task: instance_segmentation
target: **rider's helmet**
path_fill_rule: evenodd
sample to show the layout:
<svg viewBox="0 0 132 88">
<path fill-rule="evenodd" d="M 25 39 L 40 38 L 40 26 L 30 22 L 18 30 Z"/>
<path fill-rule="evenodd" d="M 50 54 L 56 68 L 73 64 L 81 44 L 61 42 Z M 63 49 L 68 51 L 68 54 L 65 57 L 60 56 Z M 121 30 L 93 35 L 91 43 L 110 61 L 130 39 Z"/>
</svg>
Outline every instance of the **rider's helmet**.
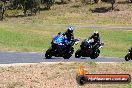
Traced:
<svg viewBox="0 0 132 88">
<path fill-rule="evenodd" d="M 72 34 L 74 29 L 72 28 L 74 27 L 68 27 L 67 29 L 67 33 L 70 34 Z"/>
<path fill-rule="evenodd" d="M 96 38 L 100 37 L 99 36 L 99 32 L 98 31 L 94 31 L 93 36 Z"/>
</svg>

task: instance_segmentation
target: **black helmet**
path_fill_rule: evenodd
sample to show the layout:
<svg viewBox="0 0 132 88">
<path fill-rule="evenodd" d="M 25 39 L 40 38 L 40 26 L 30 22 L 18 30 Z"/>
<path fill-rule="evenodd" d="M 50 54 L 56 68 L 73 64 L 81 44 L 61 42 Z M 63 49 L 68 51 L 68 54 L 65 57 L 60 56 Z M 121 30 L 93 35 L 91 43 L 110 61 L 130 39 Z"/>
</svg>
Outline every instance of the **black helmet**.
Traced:
<svg viewBox="0 0 132 88">
<path fill-rule="evenodd" d="M 93 37 L 99 37 L 99 32 L 98 31 L 94 31 L 93 35 L 95 36 Z"/>
<path fill-rule="evenodd" d="M 71 34 L 72 32 L 73 34 L 73 29 L 74 31 L 73 27 L 68 27 L 67 32 Z"/>
</svg>

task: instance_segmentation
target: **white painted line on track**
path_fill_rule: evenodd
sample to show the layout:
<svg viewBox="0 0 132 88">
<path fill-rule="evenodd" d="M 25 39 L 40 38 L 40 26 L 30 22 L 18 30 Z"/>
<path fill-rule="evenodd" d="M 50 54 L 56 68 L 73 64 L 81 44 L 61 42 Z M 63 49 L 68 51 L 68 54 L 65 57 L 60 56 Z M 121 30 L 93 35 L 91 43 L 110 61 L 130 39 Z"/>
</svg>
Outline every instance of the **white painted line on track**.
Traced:
<svg viewBox="0 0 132 88">
<path fill-rule="evenodd" d="M 68 64 L 81 63 L 91 63 L 89 62 L 42 62 L 38 63 L 19 63 L 5 64 L 0 64 L 0 67 L 5 67 L 18 66 L 26 66 L 30 65 L 43 64 Z M 122 62 L 96 62 L 94 63 L 101 64 L 106 64 L 109 63 L 107 64 L 120 63 L 124 63 Z"/>
</svg>

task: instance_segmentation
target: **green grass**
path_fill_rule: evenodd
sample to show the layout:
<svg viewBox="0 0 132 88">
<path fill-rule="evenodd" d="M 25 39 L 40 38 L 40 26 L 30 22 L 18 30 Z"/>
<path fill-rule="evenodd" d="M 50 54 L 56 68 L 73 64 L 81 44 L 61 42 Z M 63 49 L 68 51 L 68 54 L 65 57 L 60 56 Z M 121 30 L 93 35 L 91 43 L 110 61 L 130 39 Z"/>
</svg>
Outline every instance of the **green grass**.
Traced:
<svg viewBox="0 0 132 88">
<path fill-rule="evenodd" d="M 36 52 L 45 52 L 50 46 L 51 39 L 59 32 L 64 32 L 66 27 L 64 26 L 56 26 L 34 25 L 34 26 L 30 24 L 24 25 L 20 24 L 18 25 L 12 25 L 4 26 L 4 25 L 0 27 L 0 50 L 3 51 L 3 50 L 8 51 L 13 51 Z M 132 31 L 114 30 L 98 30 L 100 33 L 101 40 L 105 43 L 104 48 L 101 49 L 101 56 L 110 57 L 116 57 L 123 58 L 126 53 L 127 53 L 127 49 L 131 46 L 132 42 Z M 76 51 L 79 47 L 80 44 L 83 39 L 87 38 L 91 35 L 94 30 L 92 29 L 80 28 L 76 28 L 74 32 L 75 36 L 75 37 L 80 39 L 80 43 L 76 46 L 74 46 L 75 50 Z"/>
</svg>

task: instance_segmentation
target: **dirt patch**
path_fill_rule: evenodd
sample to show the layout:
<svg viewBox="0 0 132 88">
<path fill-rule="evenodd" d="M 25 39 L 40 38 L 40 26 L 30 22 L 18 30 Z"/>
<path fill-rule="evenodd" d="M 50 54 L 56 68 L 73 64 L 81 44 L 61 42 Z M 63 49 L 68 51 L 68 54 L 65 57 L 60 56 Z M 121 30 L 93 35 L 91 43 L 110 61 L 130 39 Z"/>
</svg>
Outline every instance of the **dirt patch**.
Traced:
<svg viewBox="0 0 132 88">
<path fill-rule="evenodd" d="M 124 88 L 124 86 L 132 87 L 132 85 L 128 84 L 91 84 L 87 84 L 83 86 L 79 86 L 76 82 L 75 77 L 76 79 L 76 74 L 78 66 L 78 63 L 73 63 L 65 64 L 61 63 L 55 64 L 44 64 L 40 63 L 42 64 L 36 64 L 25 66 L 20 66 L 2 67 L 0 69 L 0 80 L 3 80 L 1 81 L 0 82 L 0 88 L 66 88 L 81 88 L 79 87 L 88 88 L 109 88 Z M 87 69 L 87 73 L 98 73 L 107 74 L 105 73 L 113 74 L 117 73 L 118 74 L 123 73 L 127 74 L 131 74 L 132 76 L 132 64 L 129 63 L 125 64 L 126 63 L 118 64 L 114 64 L 116 63 L 110 64 L 105 64 L 87 63 L 80 63 L 84 66 L 83 67 Z"/>
</svg>

